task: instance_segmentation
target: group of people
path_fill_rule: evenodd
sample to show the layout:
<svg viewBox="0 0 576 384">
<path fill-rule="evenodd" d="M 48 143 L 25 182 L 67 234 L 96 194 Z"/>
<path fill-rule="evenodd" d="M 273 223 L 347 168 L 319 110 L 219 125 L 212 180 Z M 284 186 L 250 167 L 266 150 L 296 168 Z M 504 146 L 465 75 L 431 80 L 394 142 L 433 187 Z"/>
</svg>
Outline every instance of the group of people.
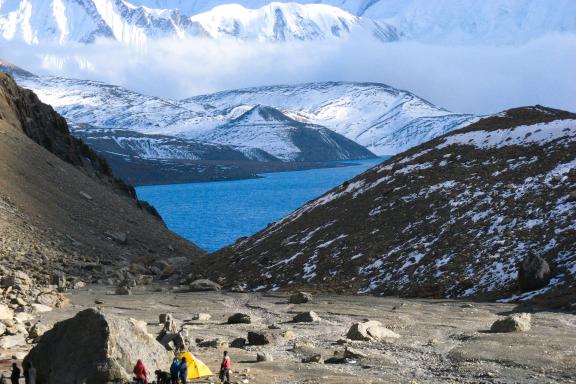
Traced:
<svg viewBox="0 0 576 384">
<path fill-rule="evenodd" d="M 174 358 L 170 368 L 169 375 L 165 372 L 160 371 L 156 371 L 157 380 L 157 384 L 186 384 L 188 377 L 188 363 L 185 357 L 180 358 L 182 359 Z M 219 378 L 223 384 L 230 384 L 231 359 L 227 351 L 224 351 L 220 369 Z M 137 384 L 148 384 L 147 373 L 142 360 L 138 360 L 133 370 L 135 382 Z"/>
<path fill-rule="evenodd" d="M 36 370 L 32 363 L 28 362 L 24 367 L 24 378 L 26 384 L 36 384 Z M 12 365 L 12 369 L 10 377 L 11 384 L 19 384 L 21 376 L 21 370 L 15 361 Z"/>
</svg>

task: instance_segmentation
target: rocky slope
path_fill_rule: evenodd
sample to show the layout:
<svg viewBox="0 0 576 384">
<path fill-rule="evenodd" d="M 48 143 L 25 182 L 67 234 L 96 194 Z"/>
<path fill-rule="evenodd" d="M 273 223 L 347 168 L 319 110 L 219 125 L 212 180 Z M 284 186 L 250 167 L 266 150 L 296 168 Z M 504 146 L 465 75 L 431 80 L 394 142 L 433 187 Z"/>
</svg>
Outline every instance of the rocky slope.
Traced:
<svg viewBox="0 0 576 384">
<path fill-rule="evenodd" d="M 262 231 L 212 255 L 207 259 L 215 276 L 226 276 L 229 284 L 238 283 L 255 290 L 306 285 L 327 289 L 342 289 L 349 292 L 430 297 L 477 297 L 507 299 L 544 299 L 565 303 L 575 299 L 576 163 L 576 114 L 537 106 L 509 110 L 433 140 L 402 153 L 327 193 Z M 551 279 L 540 289 L 521 293 L 516 282 L 520 264 L 528 255 L 539 255 L 550 265 Z"/>
<path fill-rule="evenodd" d="M 104 279 L 116 282 L 126 277 L 129 270 L 135 275 L 164 273 L 154 262 L 178 259 L 183 262 L 203 253 L 198 247 L 168 231 L 153 208 L 144 202 L 138 201 L 132 187 L 113 177 L 107 162 L 97 155 L 87 146 L 70 135 L 66 121 L 50 107 L 40 102 L 33 92 L 19 88 L 10 76 L 0 73 L 0 195 L 0 261 L 5 270 L 24 270 L 39 282 L 49 281 L 51 273 L 61 271 L 89 282 Z"/>
</svg>

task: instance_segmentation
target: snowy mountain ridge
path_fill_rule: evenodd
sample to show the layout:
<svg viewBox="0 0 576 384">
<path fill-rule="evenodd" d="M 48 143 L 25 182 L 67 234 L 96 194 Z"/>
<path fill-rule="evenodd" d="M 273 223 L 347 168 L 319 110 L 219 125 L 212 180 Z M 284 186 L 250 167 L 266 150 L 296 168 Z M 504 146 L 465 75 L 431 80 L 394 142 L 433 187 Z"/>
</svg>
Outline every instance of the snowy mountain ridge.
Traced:
<svg viewBox="0 0 576 384">
<path fill-rule="evenodd" d="M 22 41 L 28 44 L 56 43 L 62 45 L 75 42 L 91 43 L 100 38 L 115 40 L 131 46 L 143 47 L 150 39 L 195 37 L 219 39 L 230 38 L 261 41 L 321 40 L 372 36 L 381 41 L 408 40 L 432 43 L 450 43 L 512 44 L 520 43 L 552 33 L 576 33 L 576 21 L 571 15 L 576 14 L 576 3 L 569 0 L 557 0 L 552 8 L 545 0 L 529 0 L 485 1 L 467 0 L 448 2 L 444 0 L 353 0 L 245 1 L 210 0 L 206 1 L 158 0 L 2 0 L 0 4 L 0 35 L 3 39 Z"/>
<path fill-rule="evenodd" d="M 71 123 L 111 129 L 128 129 L 147 134 L 158 134 L 205 141 L 209 138 L 221 144 L 230 144 L 211 134 L 219 127 L 224 126 L 258 105 L 276 109 L 289 118 L 303 124 L 324 127 L 361 145 L 377 155 L 393 154 L 451 130 L 477 120 L 477 116 L 453 113 L 438 107 L 410 93 L 377 83 L 360 83 L 330 82 L 249 88 L 193 97 L 182 101 L 170 100 L 144 95 L 116 86 L 94 81 L 69 79 L 49 76 L 43 77 L 32 75 L 5 65 L 5 70 L 12 72 L 19 84 L 34 90 L 43 101 L 51 105 Z M 250 139 L 247 135 L 242 142 L 240 136 L 234 139 L 234 146 L 247 147 Z M 244 134 L 249 135 L 250 130 L 244 130 Z"/>
</svg>

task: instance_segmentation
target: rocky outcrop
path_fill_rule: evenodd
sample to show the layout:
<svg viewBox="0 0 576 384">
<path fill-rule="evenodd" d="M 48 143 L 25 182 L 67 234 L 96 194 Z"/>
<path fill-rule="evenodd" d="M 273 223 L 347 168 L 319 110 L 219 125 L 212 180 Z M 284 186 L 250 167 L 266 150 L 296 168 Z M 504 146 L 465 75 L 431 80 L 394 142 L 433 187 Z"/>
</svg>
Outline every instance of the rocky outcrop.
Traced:
<svg viewBox="0 0 576 384">
<path fill-rule="evenodd" d="M 491 331 L 497 333 L 522 332 L 528 332 L 531 328 L 531 315 L 528 313 L 521 313 L 508 316 L 502 319 L 497 320 L 493 323 L 491 327 Z"/>
<path fill-rule="evenodd" d="M 75 317 L 58 323 L 41 337 L 39 344 L 34 347 L 25 359 L 25 363 L 30 362 L 37 368 L 38 382 L 48 384 L 81 382 L 91 384 L 130 382 L 133 368 L 137 360 L 141 359 L 149 372 L 159 369 L 164 369 L 170 365 L 172 356 L 151 336 L 127 319 L 112 316 L 94 309 L 89 309 L 78 313 Z"/>
</svg>

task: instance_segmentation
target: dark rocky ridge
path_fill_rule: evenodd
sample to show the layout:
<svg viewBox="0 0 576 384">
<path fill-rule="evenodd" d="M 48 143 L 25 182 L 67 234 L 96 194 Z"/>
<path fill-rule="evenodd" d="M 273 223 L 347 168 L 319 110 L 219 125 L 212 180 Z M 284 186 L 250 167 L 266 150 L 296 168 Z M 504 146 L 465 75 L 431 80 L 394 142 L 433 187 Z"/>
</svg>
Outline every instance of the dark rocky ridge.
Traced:
<svg viewBox="0 0 576 384">
<path fill-rule="evenodd" d="M 214 277 L 226 276 L 229 285 L 245 283 L 248 288 L 295 288 L 301 285 L 322 290 L 425 297 L 468 297 L 493 299 L 508 297 L 520 292 L 516 279 L 519 263 L 530 254 L 538 254 L 552 266 L 552 279 L 544 289 L 522 297 L 563 304 L 576 300 L 576 283 L 573 268 L 576 258 L 576 206 L 574 195 L 576 188 L 576 171 L 574 167 L 576 146 L 576 114 L 537 106 L 509 110 L 406 151 L 338 187 L 253 236 L 207 257 Z M 539 142 L 532 139 L 542 134 L 542 126 L 531 127 L 516 143 L 514 127 L 557 121 L 560 126 L 557 138 Z M 456 140 L 466 134 L 476 135 L 479 146 L 469 142 L 444 145 L 447 140 Z M 494 146 L 481 146 L 493 140 Z"/>
<path fill-rule="evenodd" d="M 88 282 L 104 279 L 115 281 L 124 278 L 129 271 L 134 274 L 155 274 L 151 268 L 156 260 L 179 259 L 184 262 L 203 253 L 199 248 L 166 229 L 153 208 L 146 203 L 138 200 L 131 186 L 113 177 L 106 161 L 96 154 L 80 140 L 70 136 L 65 120 L 50 107 L 40 102 L 32 92 L 19 88 L 11 77 L 0 72 L 0 263 L 9 270 L 24 270 L 41 281 L 48 281 L 52 272 L 60 271 L 83 278 Z"/>
</svg>

